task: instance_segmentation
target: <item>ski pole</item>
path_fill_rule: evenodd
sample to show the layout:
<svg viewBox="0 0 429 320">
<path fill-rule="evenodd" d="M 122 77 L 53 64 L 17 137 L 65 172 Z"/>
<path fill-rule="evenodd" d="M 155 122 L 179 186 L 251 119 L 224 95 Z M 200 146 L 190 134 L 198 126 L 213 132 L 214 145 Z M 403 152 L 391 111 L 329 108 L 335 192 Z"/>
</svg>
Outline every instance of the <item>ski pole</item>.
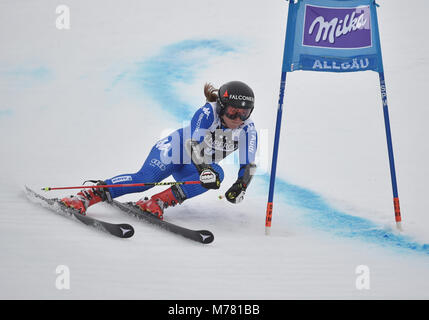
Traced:
<svg viewBox="0 0 429 320">
<path fill-rule="evenodd" d="M 41 190 L 46 191 L 57 190 L 76 189 L 97 188 L 105 188 L 126 187 L 148 186 L 153 186 L 174 185 L 195 184 L 199 184 L 202 182 L 198 181 L 184 181 L 182 182 L 152 182 L 146 183 L 126 184 L 104 185 L 79 186 L 67 187 L 46 187 L 41 189 Z"/>
</svg>

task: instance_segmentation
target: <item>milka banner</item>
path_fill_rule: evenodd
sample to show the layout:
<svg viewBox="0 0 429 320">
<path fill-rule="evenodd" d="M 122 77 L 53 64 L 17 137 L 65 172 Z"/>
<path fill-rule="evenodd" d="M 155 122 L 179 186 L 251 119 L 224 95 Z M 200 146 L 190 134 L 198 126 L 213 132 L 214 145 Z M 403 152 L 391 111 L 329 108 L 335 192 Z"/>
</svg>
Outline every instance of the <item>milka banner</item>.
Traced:
<svg viewBox="0 0 429 320">
<path fill-rule="evenodd" d="M 286 72 L 301 70 L 336 72 L 350 72 L 372 70 L 379 72 L 383 71 L 375 0 L 303 0 L 295 1 L 291 0 L 288 14 L 287 31 L 285 44 L 284 67 Z"/>
<path fill-rule="evenodd" d="M 395 217 L 397 228 L 401 230 L 401 216 L 397 185 L 389 117 L 386 88 L 381 51 L 376 6 L 375 0 L 289 0 L 289 8 L 280 87 L 280 91 L 275 133 L 272 165 L 266 215 L 266 233 L 268 234 L 271 227 L 275 179 L 280 137 L 282 112 L 287 73 L 298 70 L 326 72 L 352 72 L 372 70 L 379 74 L 380 88 L 384 118 L 392 186 Z"/>
</svg>

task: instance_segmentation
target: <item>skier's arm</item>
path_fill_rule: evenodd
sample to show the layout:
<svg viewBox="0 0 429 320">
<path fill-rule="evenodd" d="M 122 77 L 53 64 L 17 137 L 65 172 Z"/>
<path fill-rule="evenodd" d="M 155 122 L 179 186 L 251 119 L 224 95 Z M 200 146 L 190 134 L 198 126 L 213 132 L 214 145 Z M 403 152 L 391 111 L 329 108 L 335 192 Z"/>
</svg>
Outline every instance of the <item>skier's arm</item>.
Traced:
<svg viewBox="0 0 429 320">
<path fill-rule="evenodd" d="M 220 178 L 218 173 L 213 169 L 211 165 L 204 162 L 204 157 L 202 153 L 203 151 L 200 144 L 196 141 L 188 140 L 185 145 L 188 153 L 190 154 L 192 163 L 194 164 L 197 170 L 200 175 L 200 181 L 202 186 L 208 189 L 220 189 Z"/>
<path fill-rule="evenodd" d="M 208 189 L 218 189 L 220 186 L 220 181 L 219 174 L 214 170 L 210 164 L 204 162 L 204 150 L 201 143 L 204 139 L 206 132 L 210 128 L 214 121 L 214 111 L 211 105 L 208 103 L 198 110 L 194 115 L 191 121 L 190 132 L 190 139 L 185 141 L 185 147 L 187 152 L 200 175 L 201 185 Z"/>
<path fill-rule="evenodd" d="M 191 120 L 190 131 L 189 133 L 191 140 L 196 141 L 200 143 L 203 141 L 208 129 L 212 126 L 215 118 L 214 115 L 214 111 L 212 105 L 208 103 L 200 108 L 193 116 Z"/>
<path fill-rule="evenodd" d="M 244 129 L 240 136 L 239 147 L 240 168 L 238 173 L 238 177 L 235 183 L 228 190 L 225 194 L 226 199 L 232 203 L 237 203 L 241 202 L 244 198 L 245 193 L 248 186 L 251 181 L 256 170 L 255 158 L 257 147 L 257 133 L 252 123 L 245 131 Z"/>
</svg>

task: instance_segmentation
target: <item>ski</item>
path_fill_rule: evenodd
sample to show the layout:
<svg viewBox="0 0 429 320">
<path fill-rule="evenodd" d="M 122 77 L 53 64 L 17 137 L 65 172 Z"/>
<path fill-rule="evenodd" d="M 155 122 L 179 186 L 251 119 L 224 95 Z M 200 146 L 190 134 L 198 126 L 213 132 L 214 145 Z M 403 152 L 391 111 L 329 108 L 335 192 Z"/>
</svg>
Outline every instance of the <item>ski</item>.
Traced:
<svg viewBox="0 0 429 320">
<path fill-rule="evenodd" d="M 150 213 L 143 211 L 137 206 L 132 202 L 123 203 L 113 200 L 110 204 L 119 209 L 123 212 L 129 215 L 157 226 L 165 230 L 182 236 L 188 239 L 199 242 L 204 244 L 208 244 L 214 241 L 214 237 L 213 233 L 207 230 L 193 230 L 186 228 L 180 226 L 164 220 L 159 219 Z"/>
<path fill-rule="evenodd" d="M 25 190 L 28 198 L 34 202 L 36 201 L 44 207 L 63 216 L 71 217 L 77 220 L 86 225 L 90 226 L 107 233 L 120 238 L 131 238 L 134 234 L 134 229 L 131 225 L 127 224 L 114 224 L 110 223 L 87 216 L 80 214 L 78 210 L 65 206 L 59 199 L 55 198 L 50 199 L 43 196 L 37 193 L 31 189 L 25 186 Z"/>
</svg>

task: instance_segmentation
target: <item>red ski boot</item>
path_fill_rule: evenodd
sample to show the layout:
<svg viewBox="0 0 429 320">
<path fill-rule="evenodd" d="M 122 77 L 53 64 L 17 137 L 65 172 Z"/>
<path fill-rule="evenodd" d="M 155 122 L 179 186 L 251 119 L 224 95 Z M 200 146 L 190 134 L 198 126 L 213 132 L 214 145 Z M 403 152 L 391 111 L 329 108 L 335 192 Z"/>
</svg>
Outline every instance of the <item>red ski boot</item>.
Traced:
<svg viewBox="0 0 429 320">
<path fill-rule="evenodd" d="M 88 207 L 95 204 L 99 202 L 105 201 L 111 197 L 108 190 L 104 188 L 94 188 L 90 189 L 82 190 L 75 196 L 72 195 L 68 197 L 61 199 L 61 202 L 68 207 L 70 207 L 78 210 L 82 215 L 86 215 L 86 211 Z"/>
<path fill-rule="evenodd" d="M 182 190 L 175 186 L 172 187 L 162 192 L 154 195 L 149 199 L 147 197 L 136 202 L 136 203 L 140 208 L 142 210 L 151 213 L 160 219 L 163 220 L 164 209 L 170 206 L 174 206 L 177 204 L 181 204 L 186 198 Z"/>
</svg>

